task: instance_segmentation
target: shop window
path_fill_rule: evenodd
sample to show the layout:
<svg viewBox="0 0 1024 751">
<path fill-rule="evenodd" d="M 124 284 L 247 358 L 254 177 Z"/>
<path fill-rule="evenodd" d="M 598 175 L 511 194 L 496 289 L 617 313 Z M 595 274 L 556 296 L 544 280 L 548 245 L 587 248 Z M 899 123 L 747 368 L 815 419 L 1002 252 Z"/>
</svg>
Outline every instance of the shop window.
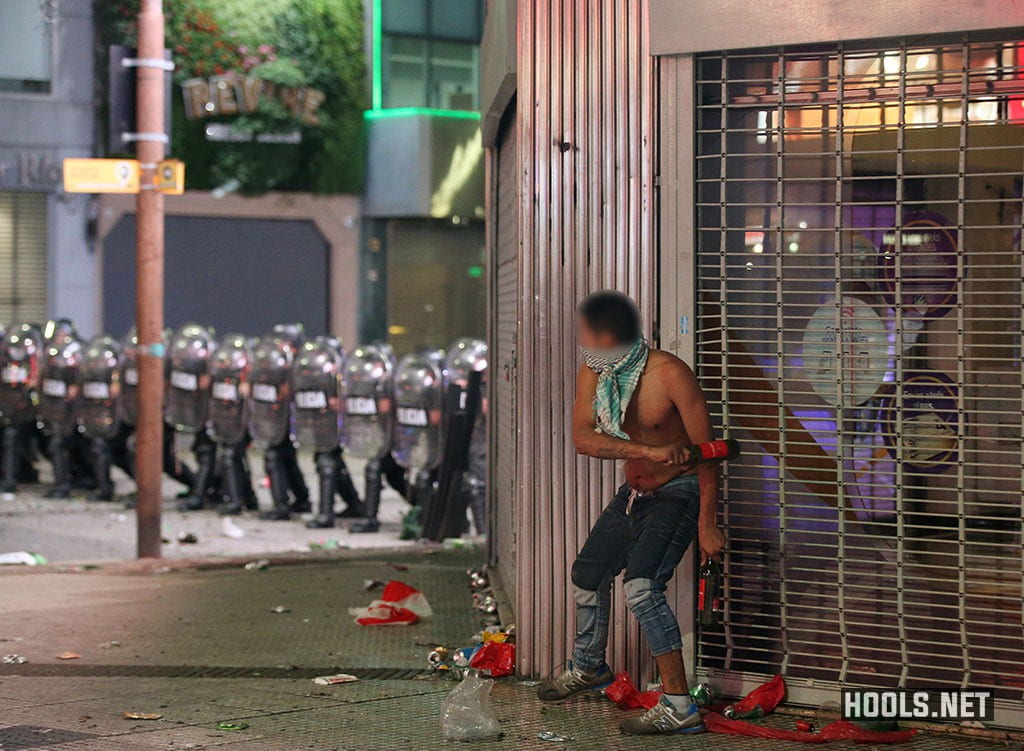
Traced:
<svg viewBox="0 0 1024 751">
<path fill-rule="evenodd" d="M 54 30 L 53 3 L 39 0 L 3 0 L 0 4 L 0 92 L 35 93 L 50 93 Z"/>
<path fill-rule="evenodd" d="M 0 322 L 8 325 L 17 322 L 44 322 L 47 317 L 47 194 L 24 192 L 0 192 Z"/>
<path fill-rule="evenodd" d="M 479 3 L 460 0 L 457 4 L 447 0 L 383 0 L 382 7 L 381 73 L 382 106 L 387 107 L 426 107 L 457 110 L 477 110 L 478 68 L 478 46 L 482 28 Z"/>
</svg>

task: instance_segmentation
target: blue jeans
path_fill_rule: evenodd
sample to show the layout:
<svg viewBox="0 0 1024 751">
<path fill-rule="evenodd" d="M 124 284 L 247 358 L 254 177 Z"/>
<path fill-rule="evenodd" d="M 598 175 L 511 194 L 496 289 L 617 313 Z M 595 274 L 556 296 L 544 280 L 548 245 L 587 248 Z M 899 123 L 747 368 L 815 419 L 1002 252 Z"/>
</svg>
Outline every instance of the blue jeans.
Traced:
<svg viewBox="0 0 1024 751">
<path fill-rule="evenodd" d="M 621 486 L 592 529 L 572 568 L 577 624 L 573 655 L 573 665 L 591 673 L 604 665 L 610 613 L 611 585 L 617 574 L 625 568 L 624 593 L 627 604 L 637 619 L 654 657 L 681 649 L 681 636 L 677 620 L 664 595 L 666 585 L 694 537 L 699 509 L 699 487 L 696 475 L 684 475 L 673 479 L 653 491 L 636 495 L 630 505 L 631 488 L 625 484 Z"/>
</svg>

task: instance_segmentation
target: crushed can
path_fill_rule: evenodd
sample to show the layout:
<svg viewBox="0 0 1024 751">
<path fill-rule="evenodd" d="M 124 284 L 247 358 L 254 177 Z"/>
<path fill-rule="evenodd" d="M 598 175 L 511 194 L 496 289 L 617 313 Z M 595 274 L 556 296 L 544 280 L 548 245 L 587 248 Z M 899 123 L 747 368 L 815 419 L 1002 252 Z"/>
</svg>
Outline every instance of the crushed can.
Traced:
<svg viewBox="0 0 1024 751">
<path fill-rule="evenodd" d="M 715 693 L 711 685 L 705 682 L 696 685 L 690 688 L 689 692 L 695 703 L 700 707 L 711 706 L 715 697 Z"/>
<path fill-rule="evenodd" d="M 721 566 L 716 560 L 709 558 L 701 568 L 698 589 L 698 602 L 697 606 L 701 625 L 706 627 L 717 625 L 721 621 L 722 607 L 723 576 Z"/>
</svg>

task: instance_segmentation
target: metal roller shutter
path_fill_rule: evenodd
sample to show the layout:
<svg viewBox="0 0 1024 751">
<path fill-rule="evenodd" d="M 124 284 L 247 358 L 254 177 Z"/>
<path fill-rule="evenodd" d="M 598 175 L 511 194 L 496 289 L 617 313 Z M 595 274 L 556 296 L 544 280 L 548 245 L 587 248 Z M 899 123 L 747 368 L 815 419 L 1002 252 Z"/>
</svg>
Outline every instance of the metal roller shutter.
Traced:
<svg viewBox="0 0 1024 751">
<path fill-rule="evenodd" d="M 42 193 L 20 192 L 0 193 L 0 321 L 7 325 L 19 322 L 31 322 L 41 324 L 47 319 L 47 195 Z"/>
<path fill-rule="evenodd" d="M 724 514 L 730 536 L 725 626 L 700 635 L 699 666 L 751 685 L 778 671 L 786 675 L 792 700 L 813 704 L 835 699 L 839 685 L 991 687 L 997 696 L 997 723 L 1020 726 L 1024 663 L 1022 620 L 1022 297 L 1021 208 L 1024 171 L 1024 55 L 1017 41 L 990 41 L 991 37 L 705 55 L 697 61 L 697 163 L 700 374 L 718 423 L 743 440 L 747 454 L 729 467 Z"/>
<path fill-rule="evenodd" d="M 516 476 L 516 343 L 519 314 L 518 298 L 519 278 L 518 270 L 519 250 L 516 203 L 518 194 L 516 178 L 517 140 L 516 118 L 513 111 L 496 152 L 495 230 L 494 281 L 492 313 L 493 318 L 491 350 L 492 369 L 490 380 L 493 397 L 491 405 L 493 468 L 493 509 L 491 515 L 491 535 L 494 561 L 508 580 L 503 583 L 507 592 L 516 592 L 515 560 Z"/>
</svg>

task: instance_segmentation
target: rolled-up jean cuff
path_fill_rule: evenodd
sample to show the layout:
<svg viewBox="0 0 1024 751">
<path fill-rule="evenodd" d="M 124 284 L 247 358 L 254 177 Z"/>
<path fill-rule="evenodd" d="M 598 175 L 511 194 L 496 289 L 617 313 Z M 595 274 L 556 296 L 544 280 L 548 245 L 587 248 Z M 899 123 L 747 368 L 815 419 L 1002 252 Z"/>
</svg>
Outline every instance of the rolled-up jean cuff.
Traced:
<svg viewBox="0 0 1024 751">
<path fill-rule="evenodd" d="M 652 648 L 651 653 L 653 657 L 657 657 L 679 651 L 682 649 L 682 644 L 676 641 L 673 645 L 656 650 Z"/>
</svg>

